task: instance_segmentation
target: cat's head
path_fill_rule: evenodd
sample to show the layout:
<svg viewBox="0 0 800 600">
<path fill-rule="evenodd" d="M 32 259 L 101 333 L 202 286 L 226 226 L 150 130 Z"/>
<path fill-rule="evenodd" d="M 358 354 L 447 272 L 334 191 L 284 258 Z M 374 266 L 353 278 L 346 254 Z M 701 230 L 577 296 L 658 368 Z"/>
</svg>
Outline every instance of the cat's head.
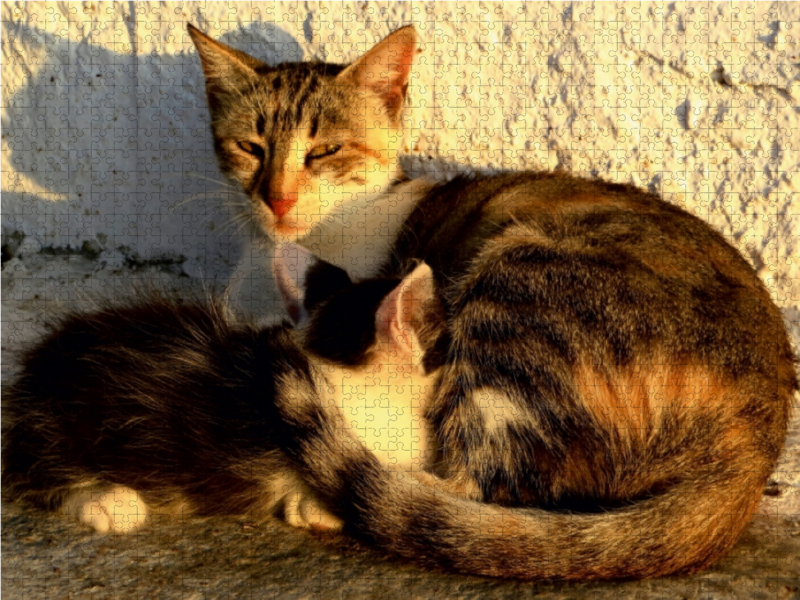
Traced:
<svg viewBox="0 0 800 600">
<path fill-rule="evenodd" d="M 349 66 L 320 63 L 284 63 L 273 67 L 210 38 L 189 24 L 187 28 L 200 56 L 205 77 L 216 154 L 223 174 L 238 183 L 251 201 L 254 220 L 261 229 L 279 241 L 295 241 L 303 238 L 328 215 L 343 211 L 345 204 L 362 201 L 385 190 L 400 173 L 398 160 L 402 142 L 402 112 L 417 42 L 414 26 L 405 27 L 390 34 Z"/>
<path fill-rule="evenodd" d="M 278 245 L 273 263 L 273 273 L 288 312 L 298 329 L 300 342 L 303 348 L 321 358 L 345 366 L 354 366 L 386 362 L 421 367 L 427 341 L 426 335 L 437 315 L 433 275 L 429 265 L 422 263 L 403 279 L 369 279 L 354 284 L 344 270 L 320 259 L 296 244 L 287 243 Z"/>
</svg>

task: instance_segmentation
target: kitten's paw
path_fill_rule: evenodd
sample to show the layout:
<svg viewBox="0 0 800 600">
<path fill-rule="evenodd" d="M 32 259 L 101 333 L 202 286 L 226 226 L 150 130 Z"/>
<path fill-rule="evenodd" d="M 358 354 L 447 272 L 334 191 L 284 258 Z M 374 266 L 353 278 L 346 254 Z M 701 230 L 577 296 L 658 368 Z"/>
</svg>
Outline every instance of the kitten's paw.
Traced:
<svg viewBox="0 0 800 600">
<path fill-rule="evenodd" d="M 284 508 L 284 516 L 287 523 L 295 527 L 323 531 L 337 531 L 342 529 L 343 523 L 340 519 L 331 514 L 314 498 L 295 491 L 287 496 Z"/>
<path fill-rule="evenodd" d="M 117 487 L 106 491 L 82 491 L 73 495 L 67 503 L 67 510 L 78 518 L 80 522 L 90 525 L 99 533 L 119 533 L 124 534 L 135 533 L 144 526 L 147 514 L 147 507 L 134 490 L 123 487 Z"/>
</svg>

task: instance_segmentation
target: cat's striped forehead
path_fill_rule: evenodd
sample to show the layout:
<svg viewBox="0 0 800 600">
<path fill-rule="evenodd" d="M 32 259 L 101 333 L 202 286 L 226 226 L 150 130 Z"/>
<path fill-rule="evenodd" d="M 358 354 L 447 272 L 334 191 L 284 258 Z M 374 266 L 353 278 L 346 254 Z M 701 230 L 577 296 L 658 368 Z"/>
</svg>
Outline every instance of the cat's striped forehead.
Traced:
<svg viewBox="0 0 800 600">
<path fill-rule="evenodd" d="M 322 126 L 347 126 L 353 120 L 355 101 L 360 97 L 363 105 L 363 94 L 352 86 L 338 81 L 336 77 L 345 67 L 341 65 L 321 63 L 288 63 L 274 67 L 265 66 L 256 69 L 257 79 L 241 90 L 240 99 L 228 107 L 237 113 L 237 125 L 255 129 L 258 136 L 296 135 L 299 129 L 312 139 L 318 134 Z M 249 113 L 252 120 L 249 124 L 243 111 Z"/>
</svg>

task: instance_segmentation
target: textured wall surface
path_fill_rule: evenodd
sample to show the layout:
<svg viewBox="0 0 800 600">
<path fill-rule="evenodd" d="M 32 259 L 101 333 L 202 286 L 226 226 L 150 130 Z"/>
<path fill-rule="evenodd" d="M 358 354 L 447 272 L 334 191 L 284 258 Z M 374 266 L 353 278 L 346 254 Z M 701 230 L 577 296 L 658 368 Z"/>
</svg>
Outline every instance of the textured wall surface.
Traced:
<svg viewBox="0 0 800 600">
<path fill-rule="evenodd" d="M 214 37 L 273 63 L 288 60 L 350 61 L 372 43 L 400 25 L 415 22 L 424 45 L 411 84 L 407 144 L 420 157 L 433 157 L 452 165 L 497 168 L 563 168 L 653 188 L 710 221 L 747 255 L 794 321 L 800 319 L 796 236 L 800 116 L 800 3 L 566 3 L 300 2 L 116 3 L 19 2 L 2 4 L 2 148 L 3 232 L 24 234 L 33 247 L 83 249 L 113 264 L 173 257 L 189 275 L 210 275 L 235 259 L 237 239 L 221 199 L 230 191 L 220 183 L 211 145 L 200 64 L 184 27 L 190 20 Z"/>
<path fill-rule="evenodd" d="M 651 188 L 707 220 L 741 250 L 770 289 L 799 341 L 800 323 L 800 3 L 708 2 L 479 2 L 284 2 L 82 2 L 3 2 L 1 6 L 2 110 L 3 354 L 10 359 L 53 307 L 90 302 L 95 293 L 156 276 L 193 285 L 199 279 L 227 280 L 246 245 L 224 198 L 237 192 L 220 179 L 213 154 L 200 64 L 184 27 L 188 20 L 217 39 L 272 63 L 290 60 L 350 61 L 394 28 L 414 22 L 423 44 L 410 85 L 405 166 L 411 170 L 558 168 Z M 371 573 L 361 554 L 341 560 L 278 525 L 255 533 L 232 524 L 177 526 L 139 541 L 104 540 L 57 521 L 12 513 L 3 507 L 3 592 L 15 597 L 131 594 L 139 581 L 172 597 L 209 597 L 271 589 L 273 594 L 330 597 L 322 582 L 335 580 L 392 596 L 465 593 L 468 597 L 518 597 L 526 586 L 493 587 L 459 578 L 417 578 L 416 571 L 383 565 Z M 798 420 L 754 527 L 733 558 L 707 576 L 673 582 L 585 588 L 540 588 L 553 597 L 661 597 L 670 592 L 687 597 L 798 597 L 800 569 L 795 559 L 800 521 L 800 433 Z M 270 556 L 271 567 L 231 559 L 232 546 Z M 200 564 L 188 538 L 212 553 Z M 5 378 L 14 371 L 4 359 Z"/>
</svg>

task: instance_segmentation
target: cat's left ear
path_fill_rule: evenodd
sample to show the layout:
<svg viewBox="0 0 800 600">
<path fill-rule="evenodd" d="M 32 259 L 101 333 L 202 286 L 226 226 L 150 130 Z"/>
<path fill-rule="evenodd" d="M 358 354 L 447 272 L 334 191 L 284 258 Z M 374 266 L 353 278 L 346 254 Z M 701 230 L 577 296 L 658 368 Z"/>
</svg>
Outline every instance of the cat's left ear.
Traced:
<svg viewBox="0 0 800 600">
<path fill-rule="evenodd" d="M 417 48 L 417 35 L 413 25 L 409 25 L 390 34 L 338 75 L 338 79 L 347 80 L 357 86 L 370 88 L 381 97 L 391 118 L 397 120 L 401 113 L 406 94 L 412 66 Z"/>
<path fill-rule="evenodd" d="M 333 294 L 352 285 L 350 278 L 344 270 L 320 259 L 301 246 L 291 243 L 283 243 L 276 247 L 272 265 L 273 274 L 288 314 L 295 325 L 302 326 L 307 322 L 311 310 L 320 302 L 328 298 Z"/>
<path fill-rule="evenodd" d="M 243 80 L 248 79 L 254 76 L 257 68 L 267 66 L 263 62 L 245 53 L 217 41 L 202 32 L 191 24 L 187 22 L 187 30 L 198 52 L 204 72 L 209 100 L 212 105 L 217 101 L 219 94 L 240 89 Z"/>
<path fill-rule="evenodd" d="M 401 359 L 415 365 L 421 363 L 423 353 L 419 340 L 419 332 L 423 325 L 425 313 L 425 303 L 434 298 L 434 278 L 431 268 L 424 262 L 418 266 L 391 292 L 383 300 L 376 313 L 376 328 L 379 342 L 388 345 L 388 350 Z"/>
</svg>

